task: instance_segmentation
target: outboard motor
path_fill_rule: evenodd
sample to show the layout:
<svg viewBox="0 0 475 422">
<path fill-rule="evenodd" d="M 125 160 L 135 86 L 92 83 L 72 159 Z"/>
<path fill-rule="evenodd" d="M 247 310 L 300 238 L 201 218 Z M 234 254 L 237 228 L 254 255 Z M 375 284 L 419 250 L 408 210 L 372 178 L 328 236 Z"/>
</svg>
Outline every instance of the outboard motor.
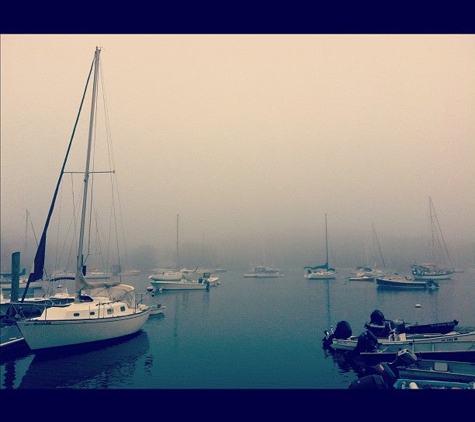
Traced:
<svg viewBox="0 0 475 422">
<path fill-rule="evenodd" d="M 374 334 L 370 331 L 364 331 L 358 338 L 357 344 L 354 350 L 355 353 L 366 352 L 370 352 L 374 351 L 378 348 L 379 344 L 378 340 Z"/>
<path fill-rule="evenodd" d="M 381 362 L 376 365 L 367 368 L 366 373 L 368 375 L 381 375 L 388 386 L 392 387 L 398 378 L 396 374 L 386 362 Z"/>
<path fill-rule="evenodd" d="M 392 368 L 393 367 L 401 366 L 406 367 L 411 365 L 415 363 L 418 359 L 414 352 L 406 348 L 398 351 L 395 361 L 390 364 Z"/>
<path fill-rule="evenodd" d="M 377 337 L 384 337 L 386 338 L 392 333 L 400 334 L 405 332 L 405 325 L 403 321 L 395 320 L 397 321 L 386 320 L 382 312 L 378 310 L 376 310 L 371 313 L 370 318 L 370 323 L 365 324 L 365 328 L 369 330 Z"/>
<path fill-rule="evenodd" d="M 370 324 L 380 325 L 384 325 L 385 319 L 384 314 L 379 310 L 377 309 L 373 311 L 370 316 Z"/>
<path fill-rule="evenodd" d="M 392 388 L 387 385 L 384 379 L 381 375 L 368 375 L 357 379 L 351 382 L 348 388 L 351 389 L 387 389 Z"/>
<path fill-rule="evenodd" d="M 352 334 L 352 330 L 350 324 L 346 321 L 339 321 L 337 325 L 335 330 L 333 336 L 338 339 L 345 339 L 349 338 Z"/>
<path fill-rule="evenodd" d="M 354 381 L 350 384 L 349 389 L 391 389 L 396 381 L 397 377 L 393 370 L 390 368 L 386 362 L 381 362 L 374 366 L 369 367 L 365 372 L 366 375 Z"/>
<path fill-rule="evenodd" d="M 340 339 L 345 339 L 349 338 L 352 334 L 352 330 L 350 324 L 346 321 L 341 321 L 337 323 L 335 331 L 331 335 L 326 329 L 324 332 L 325 336 L 322 339 L 323 344 L 323 348 L 326 349 L 331 346 L 333 338 Z"/>
<path fill-rule="evenodd" d="M 370 324 L 367 323 L 364 325 L 366 329 L 370 331 L 377 337 L 388 337 L 391 332 L 390 322 L 385 320 L 385 318 L 383 314 L 380 310 L 376 309 L 371 313 L 370 318 Z"/>
</svg>

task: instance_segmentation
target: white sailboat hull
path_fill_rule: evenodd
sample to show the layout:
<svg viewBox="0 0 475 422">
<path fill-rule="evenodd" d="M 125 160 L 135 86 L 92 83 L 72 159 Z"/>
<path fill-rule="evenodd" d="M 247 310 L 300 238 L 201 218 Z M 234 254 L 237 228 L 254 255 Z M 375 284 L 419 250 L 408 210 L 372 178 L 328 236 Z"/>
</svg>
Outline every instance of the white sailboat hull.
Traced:
<svg viewBox="0 0 475 422">
<path fill-rule="evenodd" d="M 330 279 L 334 279 L 336 278 L 335 274 L 329 273 L 309 273 L 311 274 L 306 274 L 303 276 L 307 279 L 314 280 L 319 279 L 323 280 Z"/>
<path fill-rule="evenodd" d="M 150 279 L 156 281 L 181 281 L 183 277 L 183 276 L 182 272 L 177 271 L 179 272 L 166 272 L 155 274 L 149 276 Z"/>
<path fill-rule="evenodd" d="M 100 304 L 96 301 L 70 305 L 69 306 L 46 309 L 41 317 L 33 319 L 17 321 L 17 325 L 31 351 L 83 344 L 113 339 L 136 333 L 141 329 L 149 317 L 150 311 L 149 307 L 140 304 L 136 311 L 129 308 L 120 302 Z M 90 314 L 92 311 L 96 314 L 87 319 L 81 317 L 86 313 Z M 113 309 L 113 313 L 109 314 L 107 309 Z M 78 315 L 77 319 L 71 319 Z"/>
</svg>

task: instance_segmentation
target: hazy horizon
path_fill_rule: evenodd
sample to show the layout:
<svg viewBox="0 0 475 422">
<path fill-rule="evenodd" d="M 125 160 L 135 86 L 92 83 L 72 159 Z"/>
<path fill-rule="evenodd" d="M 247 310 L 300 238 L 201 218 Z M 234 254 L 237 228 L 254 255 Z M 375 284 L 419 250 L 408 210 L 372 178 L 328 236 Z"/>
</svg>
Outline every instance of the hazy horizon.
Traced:
<svg viewBox="0 0 475 422">
<path fill-rule="evenodd" d="M 101 58 L 107 92 L 107 102 L 129 251 L 131 255 L 143 248 L 157 254 L 157 260 L 173 257 L 176 247 L 176 216 L 180 215 L 180 250 L 188 262 L 234 260 L 240 266 L 267 260 L 272 264 L 289 263 L 312 265 L 324 260 L 325 213 L 327 217 L 333 264 L 359 265 L 363 259 L 363 245 L 371 243 L 373 223 L 385 255 L 399 266 L 410 260 L 429 260 L 429 196 L 433 201 L 454 265 L 475 267 L 475 35 L 35 35 L 1 35 L 1 269 L 10 267 L 9 254 L 24 247 L 25 209 L 31 214 L 37 236 L 41 233 L 96 45 L 102 48 Z"/>
</svg>

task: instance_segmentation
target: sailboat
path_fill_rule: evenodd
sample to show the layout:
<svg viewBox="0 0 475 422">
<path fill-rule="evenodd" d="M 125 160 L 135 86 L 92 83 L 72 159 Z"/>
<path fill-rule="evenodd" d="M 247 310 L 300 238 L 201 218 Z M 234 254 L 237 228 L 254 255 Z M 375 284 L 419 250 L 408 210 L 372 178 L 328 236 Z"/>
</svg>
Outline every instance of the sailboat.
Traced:
<svg viewBox="0 0 475 422">
<path fill-rule="evenodd" d="M 444 239 L 431 197 L 429 195 L 429 213 L 431 232 L 431 244 L 432 262 L 420 263 L 413 263 L 411 266 L 412 273 L 414 280 L 449 280 L 454 272 L 454 268 L 451 261 Z M 444 267 L 440 267 L 442 262 L 443 262 Z"/>
<path fill-rule="evenodd" d="M 119 280 L 92 281 L 86 279 L 86 222 L 92 207 L 88 202 L 92 201 L 92 195 L 88 195 L 89 179 L 92 173 L 91 162 L 92 143 L 95 131 L 96 104 L 98 95 L 100 48 L 96 47 L 76 122 L 77 124 L 92 73 L 93 73 L 92 97 L 86 160 L 84 173 L 80 223 L 77 250 L 77 264 L 75 274 L 75 285 L 74 302 L 59 306 L 45 307 L 40 316 L 18 320 L 17 325 L 28 346 L 34 353 L 56 348 L 89 344 L 123 337 L 137 333 L 142 329 L 150 314 L 150 307 L 137 301 L 134 287 L 124 284 Z M 29 284 L 43 277 L 46 251 L 46 240 L 48 228 L 72 144 L 76 127 L 75 125 L 67 150 L 34 260 L 33 271 L 29 276 L 22 300 L 24 300 Z"/>
<path fill-rule="evenodd" d="M 325 214 L 325 235 L 326 257 L 326 262 L 321 265 L 311 267 L 307 266 L 303 268 L 307 270 L 303 276 L 307 279 L 336 279 L 336 272 L 334 268 L 329 267 L 328 242 L 327 218 L 327 214 Z"/>
<path fill-rule="evenodd" d="M 363 243 L 364 256 L 364 260 L 365 264 L 361 266 L 356 267 L 356 273 L 350 274 L 349 281 L 374 281 L 378 277 L 384 277 L 386 270 L 386 266 L 384 258 L 381 249 L 378 237 L 373 222 L 372 226 L 373 234 L 373 239 L 377 246 L 384 270 L 376 268 L 376 264 L 370 264 L 368 259 L 366 255 L 366 249 Z M 374 254 L 371 253 L 373 261 L 375 261 Z"/>
<path fill-rule="evenodd" d="M 185 273 L 190 271 L 185 269 L 181 270 L 179 268 L 179 216 L 177 213 L 176 238 L 176 269 L 169 269 L 165 268 L 161 269 L 156 269 L 148 278 L 154 282 L 186 282 L 185 277 Z"/>
</svg>

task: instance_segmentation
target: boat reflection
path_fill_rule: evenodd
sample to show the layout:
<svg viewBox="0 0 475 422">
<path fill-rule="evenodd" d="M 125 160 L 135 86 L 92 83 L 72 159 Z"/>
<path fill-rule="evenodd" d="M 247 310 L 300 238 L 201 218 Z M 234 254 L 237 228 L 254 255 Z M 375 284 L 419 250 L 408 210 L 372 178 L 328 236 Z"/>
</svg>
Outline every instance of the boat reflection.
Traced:
<svg viewBox="0 0 475 422">
<path fill-rule="evenodd" d="M 108 342 L 107 345 L 90 346 L 82 348 L 76 353 L 58 351 L 48 355 L 44 354 L 35 355 L 18 388 L 26 389 L 83 388 L 109 388 L 120 387 L 127 383 L 127 374 L 134 374 L 140 357 L 144 356 L 149 349 L 149 339 L 145 331 L 141 331 L 128 337 Z M 144 364 L 150 365 L 150 362 Z"/>
<path fill-rule="evenodd" d="M 363 361 L 356 356 L 352 356 L 345 351 L 329 348 L 323 348 L 325 358 L 331 357 L 336 365 L 337 364 L 340 373 L 350 373 L 352 372 L 359 376 L 363 373 L 366 366 Z"/>
</svg>

